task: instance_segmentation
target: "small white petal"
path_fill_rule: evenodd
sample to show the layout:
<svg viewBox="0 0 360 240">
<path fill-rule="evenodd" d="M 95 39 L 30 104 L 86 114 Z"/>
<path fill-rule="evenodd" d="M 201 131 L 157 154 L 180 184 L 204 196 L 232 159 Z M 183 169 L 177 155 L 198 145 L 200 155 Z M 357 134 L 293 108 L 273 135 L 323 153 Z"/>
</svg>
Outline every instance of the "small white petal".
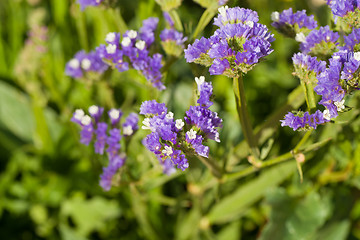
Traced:
<svg viewBox="0 0 360 240">
<path fill-rule="evenodd" d="M 109 113 L 110 118 L 114 120 L 117 120 L 119 118 L 120 112 L 119 110 L 115 109 L 111 109 Z"/>
<path fill-rule="evenodd" d="M 127 36 L 132 39 L 135 39 L 137 36 L 137 32 L 134 30 L 129 30 Z"/>
<path fill-rule="evenodd" d="M 121 43 L 123 45 L 121 46 L 128 47 L 131 43 L 131 39 L 128 37 L 124 37 Z"/>
<path fill-rule="evenodd" d="M 171 120 L 173 119 L 174 114 L 172 112 L 168 112 L 170 113 L 166 114 L 165 118 L 166 116 L 166 119 Z"/>
<path fill-rule="evenodd" d="M 333 59 L 337 60 L 340 59 L 340 56 L 333 56 Z"/>
<path fill-rule="evenodd" d="M 354 59 L 358 61 L 360 61 L 360 52 L 355 52 L 354 55 Z"/>
<path fill-rule="evenodd" d="M 301 33 L 297 33 L 295 37 L 295 40 L 302 43 L 306 41 L 306 37 L 305 37 L 304 33 L 300 32 Z"/>
<path fill-rule="evenodd" d="M 172 147 L 170 146 L 165 146 L 164 148 L 166 149 L 162 150 L 162 153 L 169 156 L 173 153 Z"/>
<path fill-rule="evenodd" d="M 85 114 L 83 110 L 81 109 L 76 109 L 75 111 L 74 118 L 80 121 Z"/>
<path fill-rule="evenodd" d="M 334 102 L 334 104 L 337 108 L 337 110 L 338 112 L 343 110 L 344 108 L 345 110 L 345 105 L 344 104 L 345 100 L 344 99 L 339 102 Z"/>
<path fill-rule="evenodd" d="M 81 67 L 85 70 L 89 70 L 91 66 L 91 61 L 88 59 L 86 58 L 82 60 L 81 63 Z"/>
<path fill-rule="evenodd" d="M 198 86 L 201 86 L 205 81 L 205 77 L 203 76 L 198 77 L 200 78 L 196 77 L 195 76 L 195 80 Z"/>
<path fill-rule="evenodd" d="M 187 135 L 190 140 L 195 139 L 196 138 L 196 134 L 197 132 L 192 129 L 189 130 L 191 131 L 186 132 Z"/>
<path fill-rule="evenodd" d="M 75 59 L 71 59 L 69 62 L 69 66 L 74 69 L 75 69 L 79 68 L 80 64 L 79 60 L 74 58 Z"/>
<path fill-rule="evenodd" d="M 325 109 L 323 113 L 323 117 L 327 120 L 330 120 L 331 119 L 330 112 L 328 109 Z"/>
<path fill-rule="evenodd" d="M 279 12 L 275 11 L 273 12 L 272 12 L 271 16 L 271 20 L 274 22 L 278 22 L 279 20 L 279 14 L 280 16 Z"/>
<path fill-rule="evenodd" d="M 175 122 L 175 127 L 180 130 L 181 129 L 183 128 L 184 124 L 185 123 L 181 120 L 183 119 L 177 119 Z"/>
<path fill-rule="evenodd" d="M 140 40 L 136 42 L 135 47 L 139 49 L 139 50 L 143 50 L 145 47 L 145 41 Z"/>
<path fill-rule="evenodd" d="M 131 126 L 129 125 L 123 128 L 123 135 L 129 136 L 133 134 L 133 130 Z"/>
<path fill-rule="evenodd" d="M 107 53 L 110 54 L 114 54 L 115 53 L 117 48 L 115 44 L 109 44 L 106 48 Z"/>
<path fill-rule="evenodd" d="M 245 25 L 250 26 L 248 27 L 253 28 L 254 24 L 254 22 L 252 21 L 245 21 Z"/>
<path fill-rule="evenodd" d="M 228 8 L 227 4 L 226 6 L 221 6 L 223 7 L 218 8 L 218 11 L 222 17 L 226 18 L 226 11 Z"/>
<path fill-rule="evenodd" d="M 142 122 L 144 126 L 142 126 L 142 129 L 150 129 L 151 131 L 150 122 L 150 118 L 145 118 Z"/>
<path fill-rule="evenodd" d="M 111 32 L 107 34 L 105 39 L 107 42 L 111 42 L 115 41 L 116 35 L 114 32 Z"/>
<path fill-rule="evenodd" d="M 99 109 L 99 107 L 95 105 L 91 105 L 93 106 L 90 106 L 88 110 L 91 115 L 94 115 L 98 113 Z"/>
<path fill-rule="evenodd" d="M 83 116 L 81 120 L 81 124 L 86 126 L 90 124 L 92 120 L 90 116 L 86 115 L 84 116 Z"/>
</svg>

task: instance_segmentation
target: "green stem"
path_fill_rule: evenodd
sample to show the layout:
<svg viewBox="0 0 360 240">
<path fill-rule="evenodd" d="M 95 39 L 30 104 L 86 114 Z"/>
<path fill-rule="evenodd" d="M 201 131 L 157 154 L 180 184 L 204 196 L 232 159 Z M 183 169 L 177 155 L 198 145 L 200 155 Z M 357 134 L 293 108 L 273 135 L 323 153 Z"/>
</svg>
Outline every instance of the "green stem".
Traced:
<svg viewBox="0 0 360 240">
<path fill-rule="evenodd" d="M 257 146 L 257 142 L 253 132 L 246 104 L 245 91 L 243 83 L 243 78 L 241 74 L 239 77 L 234 77 L 233 81 L 233 85 L 238 114 L 244 135 L 253 156 L 257 159 L 259 159 L 259 154 L 260 156 L 259 150 Z"/>
<path fill-rule="evenodd" d="M 316 109 L 316 103 L 315 96 L 312 84 L 312 82 L 308 80 L 301 80 L 301 84 L 304 92 L 305 93 L 305 97 L 308 108 L 310 112 L 315 109 Z"/>
<path fill-rule="evenodd" d="M 209 168 L 211 172 L 216 178 L 220 179 L 223 176 L 222 171 L 218 164 L 211 159 L 200 156 L 197 155 L 196 157 L 208 168 Z"/>
<path fill-rule="evenodd" d="M 198 37 L 198 36 L 204 29 L 215 15 L 217 10 L 213 8 L 207 8 L 202 15 L 196 28 L 190 40 L 195 39 Z"/>
<path fill-rule="evenodd" d="M 176 10 L 174 9 L 169 11 L 169 14 L 174 22 L 174 25 L 177 30 L 181 32 L 183 32 L 183 28 L 181 20 Z"/>
<path fill-rule="evenodd" d="M 114 19 L 118 28 L 120 33 L 125 33 L 128 29 L 127 25 L 122 17 L 121 13 L 120 8 L 114 8 L 116 9 L 111 9 L 109 10 L 113 13 Z"/>
<path fill-rule="evenodd" d="M 280 163 L 290 160 L 294 158 L 294 150 L 299 150 L 300 146 L 300 143 L 304 143 L 304 141 L 300 141 L 298 145 L 291 151 L 282 155 L 269 160 L 264 162 L 262 162 L 261 166 L 256 167 L 252 166 L 251 166 L 240 171 L 239 172 L 231 173 L 224 175 L 222 182 L 223 183 L 230 181 L 236 180 L 240 178 L 244 177 L 261 169 Z M 332 139 L 330 138 L 325 140 L 324 140 L 311 145 L 301 151 L 303 154 L 310 152 L 323 146 Z M 303 139 L 308 137 L 306 134 L 303 138 Z"/>
</svg>

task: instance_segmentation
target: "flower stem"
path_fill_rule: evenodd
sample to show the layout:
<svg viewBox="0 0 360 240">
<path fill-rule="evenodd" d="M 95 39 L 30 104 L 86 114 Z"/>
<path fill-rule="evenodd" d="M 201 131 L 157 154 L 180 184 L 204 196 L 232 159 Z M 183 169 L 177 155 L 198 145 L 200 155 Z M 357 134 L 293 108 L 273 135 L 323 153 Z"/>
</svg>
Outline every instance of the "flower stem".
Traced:
<svg viewBox="0 0 360 240">
<path fill-rule="evenodd" d="M 217 11 L 217 9 L 216 8 L 208 7 L 203 13 L 193 34 L 192 35 L 190 40 L 195 39 L 198 37 L 198 36 L 204 29 L 209 23 L 215 15 Z"/>
<path fill-rule="evenodd" d="M 257 159 L 259 159 L 260 154 L 257 146 L 257 142 L 255 137 L 253 131 L 249 117 L 247 108 L 246 103 L 245 92 L 243 82 L 243 78 L 241 74 L 239 77 L 234 77 L 233 81 L 233 85 L 238 114 L 242 128 L 243 133 L 251 151 L 251 154 Z"/>
<path fill-rule="evenodd" d="M 211 172 L 216 178 L 221 179 L 223 174 L 222 175 L 222 171 L 218 164 L 211 159 L 196 155 L 196 156 L 205 166 L 209 168 Z"/>
</svg>

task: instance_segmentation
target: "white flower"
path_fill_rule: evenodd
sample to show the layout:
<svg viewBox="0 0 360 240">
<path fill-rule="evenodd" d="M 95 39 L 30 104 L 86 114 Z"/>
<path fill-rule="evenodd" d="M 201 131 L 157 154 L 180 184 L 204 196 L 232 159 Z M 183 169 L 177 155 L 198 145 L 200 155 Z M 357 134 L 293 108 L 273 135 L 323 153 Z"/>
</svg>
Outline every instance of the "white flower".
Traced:
<svg viewBox="0 0 360 240">
<path fill-rule="evenodd" d="M 221 6 L 223 7 L 218 8 L 218 11 L 222 17 L 226 18 L 226 11 L 228 8 L 227 4 L 226 6 Z"/>
<path fill-rule="evenodd" d="M 301 33 L 297 33 L 295 37 L 295 40 L 302 43 L 306 41 L 306 37 L 305 37 L 304 33 L 300 32 Z"/>
<path fill-rule="evenodd" d="M 74 58 L 75 59 L 71 59 L 69 62 L 69 66 L 74 69 L 75 69 L 79 68 L 80 64 L 79 60 Z"/>
<path fill-rule="evenodd" d="M 90 124 L 92 120 L 90 116 L 86 115 L 84 116 L 83 116 L 81 120 L 81 124 L 86 126 Z"/>
<path fill-rule="evenodd" d="M 137 32 L 134 30 L 129 30 L 127 34 L 128 37 L 132 39 L 135 39 L 137 36 Z"/>
<path fill-rule="evenodd" d="M 326 36 L 326 41 L 329 42 L 330 40 L 330 36 Z"/>
<path fill-rule="evenodd" d="M 177 119 L 175 122 L 175 127 L 180 130 L 181 129 L 183 128 L 184 124 L 185 123 L 181 120 L 183 119 Z"/>
<path fill-rule="evenodd" d="M 196 134 L 197 132 L 192 129 L 189 130 L 191 131 L 186 132 L 187 135 L 190 140 L 195 139 L 196 138 Z"/>
<path fill-rule="evenodd" d="M 109 113 L 109 115 L 111 119 L 116 120 L 118 119 L 120 115 L 120 111 L 116 109 L 111 109 Z"/>
<path fill-rule="evenodd" d="M 116 52 L 116 48 L 117 48 L 115 44 L 109 44 L 106 48 L 106 52 L 109 54 L 114 54 Z"/>
<path fill-rule="evenodd" d="M 344 99 L 339 102 L 335 101 L 337 102 L 334 102 L 334 103 L 337 108 L 337 110 L 338 112 L 343 110 L 344 108 L 345 110 L 345 105 L 344 104 L 345 100 Z"/>
<path fill-rule="evenodd" d="M 130 45 L 131 41 L 132 40 L 128 37 L 124 37 L 121 43 L 123 45 L 121 46 L 128 47 Z"/>
<path fill-rule="evenodd" d="M 139 49 L 139 50 L 143 50 L 145 47 L 145 41 L 140 40 L 136 42 L 135 47 Z"/>
<path fill-rule="evenodd" d="M 99 107 L 95 105 L 91 105 L 93 106 L 90 106 L 88 110 L 91 115 L 95 115 L 98 114 L 99 108 Z"/>
<path fill-rule="evenodd" d="M 170 146 L 165 146 L 164 148 L 166 149 L 162 150 L 162 153 L 169 156 L 173 153 L 172 147 Z"/>
<path fill-rule="evenodd" d="M 274 22 L 278 22 L 279 20 L 279 16 L 280 18 L 279 14 L 280 16 L 279 12 L 275 11 L 271 13 L 271 20 Z"/>
<path fill-rule="evenodd" d="M 217 131 L 215 134 L 215 140 L 216 142 L 220 142 L 219 134 Z"/>
<path fill-rule="evenodd" d="M 170 113 L 166 114 L 165 118 L 166 116 L 166 119 L 171 120 L 173 119 L 174 114 L 172 112 L 168 112 Z"/>
<path fill-rule="evenodd" d="M 142 122 L 144 126 L 142 126 L 142 129 L 150 129 L 151 131 L 150 122 L 150 118 L 145 118 Z"/>
<path fill-rule="evenodd" d="M 85 114 L 83 110 L 81 109 L 76 109 L 75 112 L 74 117 L 75 119 L 80 121 Z"/>
<path fill-rule="evenodd" d="M 248 27 L 253 28 L 254 24 L 254 22 L 252 21 L 245 21 L 245 25 L 250 26 Z"/>
<path fill-rule="evenodd" d="M 201 86 L 205 81 L 205 77 L 203 76 L 198 77 L 200 78 L 196 77 L 195 76 L 195 80 L 198 86 Z"/>
<path fill-rule="evenodd" d="M 128 136 L 132 135 L 133 134 L 133 130 L 131 125 L 127 125 L 129 126 L 125 126 L 123 129 L 123 135 Z"/>
<path fill-rule="evenodd" d="M 114 32 L 111 32 L 107 34 L 105 39 L 107 42 L 111 42 L 115 41 L 116 35 Z"/>
<path fill-rule="evenodd" d="M 81 63 L 81 67 L 85 70 L 89 70 L 91 66 L 91 61 L 88 59 L 86 58 L 82 60 Z"/>
<path fill-rule="evenodd" d="M 360 52 L 355 52 L 354 55 L 354 59 L 358 61 L 360 61 Z"/>
<path fill-rule="evenodd" d="M 323 117 L 327 120 L 330 120 L 331 119 L 330 112 L 328 109 L 325 109 L 323 113 Z"/>
<path fill-rule="evenodd" d="M 333 59 L 337 60 L 340 59 L 340 56 L 333 56 Z"/>
</svg>

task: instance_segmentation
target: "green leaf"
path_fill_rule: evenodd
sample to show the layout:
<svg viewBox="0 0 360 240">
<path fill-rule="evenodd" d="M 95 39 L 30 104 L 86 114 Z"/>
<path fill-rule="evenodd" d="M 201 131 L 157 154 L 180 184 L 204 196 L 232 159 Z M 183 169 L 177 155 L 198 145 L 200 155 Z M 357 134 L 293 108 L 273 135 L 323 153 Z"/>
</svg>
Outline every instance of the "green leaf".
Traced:
<svg viewBox="0 0 360 240">
<path fill-rule="evenodd" d="M 288 195 L 284 189 L 278 189 L 267 196 L 267 200 L 272 207 L 272 210 L 268 224 L 265 227 L 260 237 L 260 240 L 276 239 L 299 240 L 307 240 L 314 239 L 313 237 L 318 229 L 323 225 L 330 213 L 330 204 L 328 199 L 321 199 L 319 194 L 315 192 L 312 192 L 303 199 L 293 198 Z M 323 240 L 328 238 L 319 238 Z"/>
<path fill-rule="evenodd" d="M 346 240 L 349 233 L 351 225 L 350 221 L 348 220 L 342 220 L 344 221 L 336 222 L 329 224 L 318 232 L 316 235 L 317 236 L 313 238 L 314 240 L 318 239 L 335 240 Z"/>
<path fill-rule="evenodd" d="M 288 177 L 294 172 L 296 166 L 295 162 L 288 162 L 271 168 L 265 171 L 259 176 L 255 179 L 245 184 L 240 187 L 232 194 L 228 196 L 223 199 L 211 209 L 207 217 L 211 223 L 220 223 L 229 221 L 238 218 L 243 214 L 245 210 L 257 201 L 261 199 L 265 194 L 267 189 L 276 186 Z"/>
</svg>

